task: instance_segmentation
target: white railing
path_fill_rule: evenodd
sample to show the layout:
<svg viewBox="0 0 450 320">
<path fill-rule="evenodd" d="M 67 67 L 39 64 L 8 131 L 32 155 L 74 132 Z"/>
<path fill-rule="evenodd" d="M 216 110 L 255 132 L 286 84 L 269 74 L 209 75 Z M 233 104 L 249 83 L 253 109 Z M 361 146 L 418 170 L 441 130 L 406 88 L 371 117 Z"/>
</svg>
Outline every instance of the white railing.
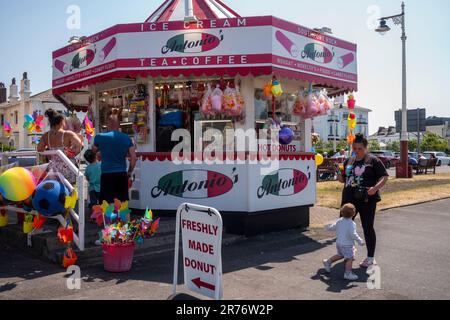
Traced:
<svg viewBox="0 0 450 320">
<path fill-rule="evenodd" d="M 77 177 L 76 182 L 78 194 L 78 213 L 71 209 L 69 211 L 72 217 L 78 225 L 78 234 L 74 231 L 74 242 L 80 251 L 84 251 L 85 247 L 85 209 L 84 186 L 84 176 L 81 172 L 67 157 L 61 150 L 56 150 L 54 151 L 48 151 L 40 153 L 36 151 L 18 152 L 8 152 L 0 154 L 2 165 L 8 165 L 8 159 L 12 157 L 36 157 L 36 165 L 39 165 L 39 158 L 43 156 L 58 156 Z M 71 194 L 75 189 L 65 177 L 60 173 L 54 172 L 68 189 Z M 26 213 L 29 213 L 24 210 L 13 206 L 7 206 L 6 209 L 13 212 Z M 66 226 L 66 219 L 61 215 L 52 218 L 57 219 L 62 226 Z M 31 237 L 35 230 L 29 234 L 28 243 L 31 246 Z"/>
</svg>

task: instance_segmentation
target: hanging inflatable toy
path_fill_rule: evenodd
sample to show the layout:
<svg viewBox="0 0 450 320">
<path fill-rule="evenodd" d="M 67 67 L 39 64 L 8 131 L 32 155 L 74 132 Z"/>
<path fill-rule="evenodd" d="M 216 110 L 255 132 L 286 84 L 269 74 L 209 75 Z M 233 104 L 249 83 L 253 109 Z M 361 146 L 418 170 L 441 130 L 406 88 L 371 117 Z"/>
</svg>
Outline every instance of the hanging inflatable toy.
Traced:
<svg viewBox="0 0 450 320">
<path fill-rule="evenodd" d="M 0 176 L 0 193 L 4 199 L 13 202 L 19 202 L 24 201 L 31 197 L 36 188 L 36 180 L 32 173 L 28 170 L 24 168 L 18 167 L 9 169 Z"/>
<path fill-rule="evenodd" d="M 294 133 L 292 129 L 288 127 L 284 127 L 280 130 L 279 135 L 279 141 L 281 145 L 288 145 L 293 141 L 294 137 Z"/>
<path fill-rule="evenodd" d="M 324 162 L 324 158 L 323 155 L 319 154 L 316 154 L 316 159 L 315 157 L 316 165 L 317 167 L 321 166 Z"/>
<path fill-rule="evenodd" d="M 280 97 L 283 93 L 282 86 L 281 88 L 281 84 L 275 77 L 272 82 L 271 93 L 276 97 Z"/>
<path fill-rule="evenodd" d="M 51 217 L 65 212 L 66 197 L 70 196 L 67 188 L 61 182 L 54 180 L 46 180 L 39 185 L 36 189 L 35 193 L 33 197 L 33 208 L 41 214 L 46 217 Z"/>
</svg>

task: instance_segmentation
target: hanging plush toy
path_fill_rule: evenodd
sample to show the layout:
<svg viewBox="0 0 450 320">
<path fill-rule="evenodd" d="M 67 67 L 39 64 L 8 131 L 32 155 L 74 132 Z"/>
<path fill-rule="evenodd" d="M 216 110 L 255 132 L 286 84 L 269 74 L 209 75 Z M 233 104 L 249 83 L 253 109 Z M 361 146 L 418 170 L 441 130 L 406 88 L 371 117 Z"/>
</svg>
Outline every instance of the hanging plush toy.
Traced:
<svg viewBox="0 0 450 320">
<path fill-rule="evenodd" d="M 356 114 L 352 112 L 350 112 L 348 119 L 348 127 L 352 130 L 354 130 L 355 129 L 357 125 Z"/>
<path fill-rule="evenodd" d="M 349 109 L 352 110 L 354 110 L 356 105 L 356 100 L 354 99 L 354 95 L 352 94 L 350 94 L 348 98 L 347 104 Z"/>
<path fill-rule="evenodd" d="M 272 82 L 269 82 L 264 86 L 263 91 L 264 97 L 269 98 L 271 97 L 272 93 Z"/>
<path fill-rule="evenodd" d="M 280 97 L 283 93 L 282 86 L 281 88 L 281 84 L 275 77 L 272 82 L 271 93 L 276 97 Z"/>
</svg>

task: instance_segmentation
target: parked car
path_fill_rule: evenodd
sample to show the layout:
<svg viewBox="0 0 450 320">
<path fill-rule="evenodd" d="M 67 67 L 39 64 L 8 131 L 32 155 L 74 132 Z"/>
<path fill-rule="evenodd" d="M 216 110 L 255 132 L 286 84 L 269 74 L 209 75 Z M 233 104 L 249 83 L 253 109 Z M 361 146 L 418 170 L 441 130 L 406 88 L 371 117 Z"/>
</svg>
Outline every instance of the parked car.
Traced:
<svg viewBox="0 0 450 320">
<path fill-rule="evenodd" d="M 438 160 L 438 161 L 437 165 L 440 166 L 447 165 L 445 166 L 450 165 L 450 158 L 446 153 L 442 152 L 424 152 L 424 156 L 429 159 L 433 154 Z"/>
<path fill-rule="evenodd" d="M 27 156 L 23 155 L 25 156 L 17 156 L 9 158 L 9 164 L 18 163 L 18 166 L 23 167 L 31 167 L 36 165 L 36 156 Z M 14 152 L 20 153 L 33 152 L 36 150 L 34 149 L 19 149 L 15 151 Z"/>
<path fill-rule="evenodd" d="M 386 168 L 388 168 L 388 169 L 395 166 L 398 162 L 399 164 L 400 159 L 394 155 L 394 153 L 390 151 L 371 151 L 370 153 L 378 158 L 382 161 Z"/>
<path fill-rule="evenodd" d="M 408 152 L 409 157 L 413 159 L 418 160 L 420 156 L 419 157 L 419 153 L 415 152 Z"/>
</svg>

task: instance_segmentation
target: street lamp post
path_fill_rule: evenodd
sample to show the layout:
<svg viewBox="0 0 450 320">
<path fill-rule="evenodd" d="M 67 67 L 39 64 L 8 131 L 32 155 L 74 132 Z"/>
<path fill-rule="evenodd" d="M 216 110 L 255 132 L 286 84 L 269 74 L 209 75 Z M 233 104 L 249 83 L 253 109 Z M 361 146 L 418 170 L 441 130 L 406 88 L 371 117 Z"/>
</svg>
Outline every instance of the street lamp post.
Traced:
<svg viewBox="0 0 450 320">
<path fill-rule="evenodd" d="M 403 1 L 401 6 L 402 10 L 401 14 L 385 17 L 380 18 L 380 25 L 375 31 L 383 35 L 387 32 L 391 30 L 387 23 L 388 20 L 392 20 L 395 25 L 400 25 L 402 30 L 402 38 L 401 36 L 402 44 L 402 121 L 401 144 L 401 159 L 400 170 L 397 171 L 397 178 L 409 178 L 408 145 L 407 115 L 407 85 L 406 62 L 406 42 L 407 38 L 406 34 L 405 17 L 405 5 Z"/>
</svg>

